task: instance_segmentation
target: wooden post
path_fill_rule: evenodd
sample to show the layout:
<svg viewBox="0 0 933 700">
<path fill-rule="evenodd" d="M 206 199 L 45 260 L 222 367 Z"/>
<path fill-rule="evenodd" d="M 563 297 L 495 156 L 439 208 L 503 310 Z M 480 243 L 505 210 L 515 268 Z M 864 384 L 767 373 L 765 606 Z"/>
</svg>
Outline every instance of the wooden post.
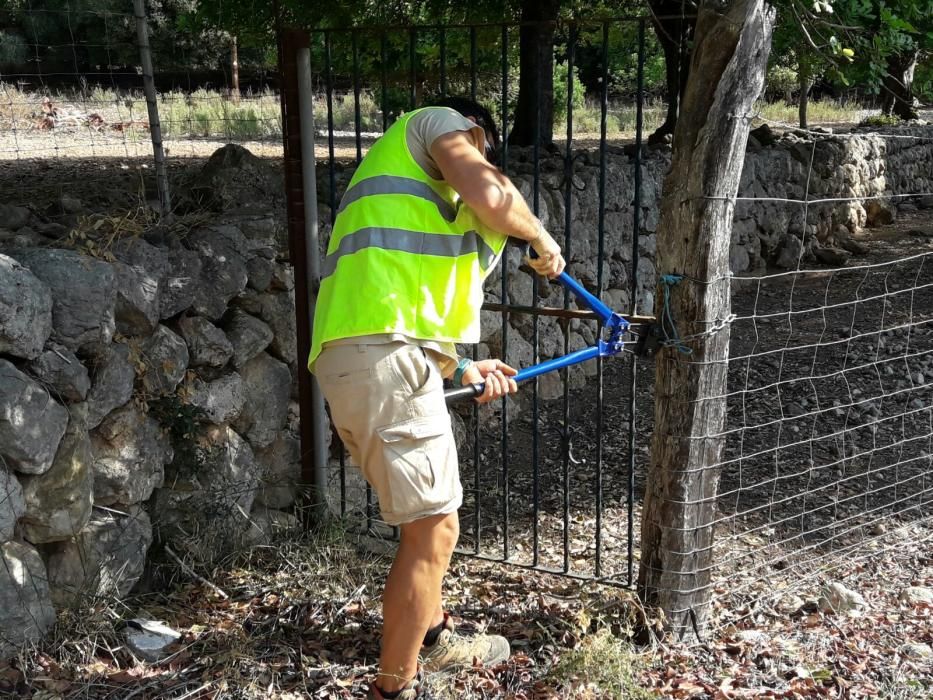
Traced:
<svg viewBox="0 0 933 700">
<path fill-rule="evenodd" d="M 663 314 L 665 294 L 669 295 L 669 311 L 692 354 L 668 346 L 657 355 L 655 425 L 642 522 L 642 546 L 637 590 L 646 604 L 664 611 L 668 627 L 678 639 L 688 639 L 694 631 L 701 634 L 708 615 L 716 501 L 726 404 L 725 398 L 729 341 L 728 317 L 730 313 L 729 251 L 734 207 L 754 103 L 763 86 L 775 12 L 761 0 L 703 1 L 699 11 L 690 75 L 674 136 L 671 168 L 665 179 L 658 231 L 658 266 L 660 275 L 682 275 L 681 281 L 659 279 L 657 302 Z"/>
</svg>

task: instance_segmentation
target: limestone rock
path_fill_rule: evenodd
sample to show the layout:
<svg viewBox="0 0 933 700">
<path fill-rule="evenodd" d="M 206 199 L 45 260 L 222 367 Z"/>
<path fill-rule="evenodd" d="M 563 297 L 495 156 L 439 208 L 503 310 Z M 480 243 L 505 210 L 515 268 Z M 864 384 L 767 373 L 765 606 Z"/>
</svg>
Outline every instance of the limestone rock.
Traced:
<svg viewBox="0 0 933 700">
<path fill-rule="evenodd" d="M 254 546 L 272 544 L 276 538 L 295 532 L 300 528 L 301 524 L 296 516 L 279 510 L 270 509 L 259 506 L 251 512 L 249 527 L 244 536 L 246 544 Z"/>
<path fill-rule="evenodd" d="M 32 216 L 30 210 L 24 207 L 0 203 L 0 221 L 2 221 L 4 227 L 12 231 L 17 231 L 26 226 Z"/>
<path fill-rule="evenodd" d="M 140 503 L 148 499 L 154 489 L 163 485 L 165 465 L 171 461 L 173 454 L 171 445 L 155 420 L 140 413 L 134 405 L 127 404 L 110 415 L 91 436 L 94 453 L 94 502 L 101 505 Z"/>
<path fill-rule="evenodd" d="M 274 337 L 272 329 L 264 322 L 238 309 L 234 309 L 224 325 L 224 330 L 233 347 L 233 363 L 238 369 L 244 365 L 268 347 Z"/>
<path fill-rule="evenodd" d="M 248 518 L 259 484 L 259 468 L 249 444 L 229 427 L 214 426 L 206 431 L 201 442 L 204 462 L 188 480 L 176 479 L 170 488 L 160 488 L 155 492 L 151 508 L 159 541 L 170 543 L 175 551 L 183 553 L 199 563 L 209 563 L 228 553 L 232 547 L 242 544 L 244 534 L 248 528 Z"/>
<path fill-rule="evenodd" d="M 202 265 L 200 257 L 196 252 L 185 249 L 173 249 L 167 253 L 168 270 L 162 280 L 159 297 L 160 301 L 160 319 L 166 319 L 186 310 L 192 305 L 201 277 Z"/>
<path fill-rule="evenodd" d="M 777 257 L 775 261 L 775 265 L 780 268 L 792 270 L 798 268 L 803 248 L 803 244 L 799 237 L 792 234 L 786 234 L 782 240 Z"/>
<path fill-rule="evenodd" d="M 114 343 L 93 359 L 93 375 L 91 387 L 87 397 L 88 411 L 87 424 L 89 429 L 97 427 L 110 412 L 128 402 L 132 396 L 135 373 L 131 363 L 129 350 L 124 344 Z"/>
<path fill-rule="evenodd" d="M 48 286 L 34 275 L 24 266 L 12 258 L 0 254 L 0 352 L 28 359 L 32 359 L 38 356 L 52 331 L 52 298 Z"/>
<path fill-rule="evenodd" d="M 257 256 L 252 258 L 247 262 L 248 282 L 249 287 L 260 292 L 264 292 L 268 289 L 272 282 L 275 264 L 272 260 Z"/>
<path fill-rule="evenodd" d="M 870 227 L 876 227 L 890 224 L 894 221 L 896 213 L 896 209 L 890 202 L 883 200 L 871 200 L 865 204 L 866 218 L 866 224 Z"/>
<path fill-rule="evenodd" d="M 240 372 L 245 384 L 247 400 L 242 412 L 235 422 L 234 427 L 249 440 L 254 447 L 263 447 L 270 444 L 284 424 L 287 415 L 289 398 L 291 391 L 291 375 L 288 367 L 265 353 L 260 353 L 257 357 L 245 364 Z"/>
<path fill-rule="evenodd" d="M 914 642 L 910 642 L 903 645 L 900 649 L 903 655 L 910 658 L 923 659 L 928 659 L 933 658 L 933 648 L 928 644 Z"/>
<path fill-rule="evenodd" d="M 208 420 L 213 423 L 224 424 L 234 420 L 242 411 L 246 398 L 246 393 L 244 383 L 240 375 L 234 372 L 207 383 L 197 378 L 191 387 L 188 399 L 191 404 L 203 410 Z"/>
<path fill-rule="evenodd" d="M 34 360 L 28 364 L 29 371 L 63 400 L 72 402 L 85 401 L 91 385 L 89 374 L 86 368 L 76 355 L 63 346 L 50 342 L 45 350 Z"/>
<path fill-rule="evenodd" d="M 822 588 L 818 603 L 819 609 L 826 613 L 837 612 L 847 612 L 853 610 L 857 610 L 866 606 L 866 602 L 860 594 L 847 588 L 842 584 L 838 582 L 834 582 Z"/>
<path fill-rule="evenodd" d="M 116 328 L 121 334 L 129 336 L 150 334 L 158 323 L 160 311 L 159 290 L 160 280 L 148 274 L 144 268 L 119 262 L 113 264 L 116 277 L 116 293 L 115 316 Z"/>
<path fill-rule="evenodd" d="M 178 330 L 188 346 L 190 366 L 195 366 L 223 367 L 233 355 L 233 346 L 224 332 L 205 318 L 197 316 L 182 317 L 178 322 Z"/>
<path fill-rule="evenodd" d="M 238 229 L 231 225 L 205 227 L 191 232 L 188 238 L 188 242 L 192 249 L 198 253 L 201 259 L 201 279 L 194 296 L 193 307 L 197 313 L 214 321 L 223 315 L 230 300 L 242 292 L 246 286 L 248 277 L 244 253 L 248 248 L 246 239 Z"/>
<path fill-rule="evenodd" d="M 214 152 L 190 186 L 191 197 L 202 206 L 209 206 L 221 212 L 248 204 L 260 209 L 268 209 L 270 203 L 278 207 L 284 193 L 283 183 L 271 169 L 260 159 L 241 146 L 233 144 L 228 144 Z"/>
<path fill-rule="evenodd" d="M 38 552 L 28 545 L 11 541 L 0 546 L 0 633 L 0 659 L 8 659 L 25 643 L 38 641 L 55 621 L 55 610 L 51 604 L 46 568 Z"/>
<path fill-rule="evenodd" d="M 52 297 L 52 338 L 72 350 L 84 349 L 92 351 L 107 345 L 111 341 L 115 328 L 114 312 L 116 297 L 114 272 L 111 264 L 84 256 L 72 251 L 59 249 L 34 249 L 17 254 L 17 259 L 25 265 L 50 288 Z"/>
<path fill-rule="evenodd" d="M 924 604 L 933 605 L 933 589 L 919 586 L 910 586 L 901 591 L 899 598 L 908 604 L 913 605 Z"/>
<path fill-rule="evenodd" d="M 236 300 L 237 306 L 248 313 L 258 317 L 270 327 L 273 336 L 267 351 L 293 368 L 297 363 L 297 335 L 294 296 L 293 291 L 274 292 L 261 294 L 249 290 Z"/>
<path fill-rule="evenodd" d="M 295 502 L 301 473 L 300 448 L 300 441 L 285 431 L 281 431 L 272 443 L 255 451 L 256 459 L 261 468 L 261 484 L 256 500 L 260 504 L 276 509 L 287 508 Z"/>
<path fill-rule="evenodd" d="M 41 474 L 50 468 L 60 441 L 65 432 L 68 421 L 68 411 L 54 400 L 46 389 L 21 372 L 7 360 L 0 359 L 0 462 L 5 462 L 8 467 L 25 474 Z"/>
<path fill-rule="evenodd" d="M 184 375 L 189 363 L 188 349 L 183 339 L 163 325 L 159 325 L 154 333 L 145 341 L 140 350 L 141 360 L 146 368 L 140 379 L 145 391 L 152 396 L 161 396 L 173 392 Z"/>
<path fill-rule="evenodd" d="M 843 266 L 849 258 L 851 254 L 844 250 L 830 247 L 818 247 L 813 250 L 814 255 L 821 263 L 836 267 Z"/>
<path fill-rule="evenodd" d="M 152 527 L 149 516 L 139 505 L 128 507 L 125 516 L 109 512 L 96 512 L 81 532 L 75 537 L 53 547 L 48 557 L 48 575 L 52 599 L 59 607 L 80 604 L 89 597 L 104 596 L 125 597 L 137 582 L 143 571 L 148 550 L 152 543 Z"/>
<path fill-rule="evenodd" d="M 31 542 L 37 544 L 67 539 L 78 534 L 90 518 L 93 501 L 93 474 L 90 441 L 83 421 L 73 419 L 60 445 L 51 468 L 42 475 L 22 477 L 22 482 L 27 512 L 22 520 L 24 536 Z"/>
<path fill-rule="evenodd" d="M 18 519 L 25 513 L 26 507 L 20 481 L 5 467 L 0 466 L 0 543 L 6 542 L 13 538 Z"/>
</svg>

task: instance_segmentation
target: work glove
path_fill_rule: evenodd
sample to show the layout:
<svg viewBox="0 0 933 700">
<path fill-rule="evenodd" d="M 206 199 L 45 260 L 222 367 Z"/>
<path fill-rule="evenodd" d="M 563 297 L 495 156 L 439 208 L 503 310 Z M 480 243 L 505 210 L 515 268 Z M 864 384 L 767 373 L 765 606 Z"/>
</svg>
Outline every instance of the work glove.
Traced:
<svg viewBox="0 0 933 700">
<path fill-rule="evenodd" d="M 537 237 L 529 242 L 532 253 L 526 257 L 527 264 L 538 274 L 551 278 L 557 277 L 564 269 L 566 264 L 561 252 L 561 248 L 539 221 Z"/>
</svg>

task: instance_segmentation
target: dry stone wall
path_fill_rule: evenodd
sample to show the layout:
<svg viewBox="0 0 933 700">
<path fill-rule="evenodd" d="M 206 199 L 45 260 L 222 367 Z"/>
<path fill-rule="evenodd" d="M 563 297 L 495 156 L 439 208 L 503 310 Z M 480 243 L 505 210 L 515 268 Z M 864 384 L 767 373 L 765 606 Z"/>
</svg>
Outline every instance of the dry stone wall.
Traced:
<svg viewBox="0 0 933 700">
<path fill-rule="evenodd" d="M 36 639 L 54 622 L 56 608 L 78 604 L 98 595 L 126 596 L 142 577 L 151 545 L 160 541 L 192 563 L 208 562 L 235 546 L 268 541 L 273 530 L 298 523 L 288 511 L 296 500 L 299 468 L 295 379 L 297 370 L 292 270 L 281 258 L 281 218 L 267 208 L 232 208 L 228 199 L 239 178 L 256 187 L 254 175 L 264 168 L 247 154 L 238 153 L 225 187 L 213 182 L 223 168 L 210 167 L 210 184 L 198 190 L 200 197 L 214 192 L 224 208 L 178 233 L 158 228 L 90 250 L 70 239 L 54 238 L 44 214 L 23 206 L 2 205 L 0 252 L 0 558 L 0 659 L 13 653 L 17 645 Z"/>
</svg>

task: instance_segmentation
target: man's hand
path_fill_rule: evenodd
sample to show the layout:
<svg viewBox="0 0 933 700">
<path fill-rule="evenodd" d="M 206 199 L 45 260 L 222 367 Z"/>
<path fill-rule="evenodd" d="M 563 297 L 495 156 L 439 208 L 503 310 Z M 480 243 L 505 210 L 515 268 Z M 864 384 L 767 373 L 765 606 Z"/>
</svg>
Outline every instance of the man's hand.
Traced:
<svg viewBox="0 0 933 700">
<path fill-rule="evenodd" d="M 528 257 L 526 261 L 536 273 L 551 278 L 557 277 L 564 269 L 566 264 L 561 252 L 561 248 L 553 238 L 543 227 L 539 225 L 539 232 L 537 237 L 529 242 L 538 257 Z"/>
<path fill-rule="evenodd" d="M 509 394 L 517 392 L 517 385 L 513 377 L 517 374 L 517 370 L 496 359 L 490 359 L 473 362 L 462 374 L 462 385 L 485 382 L 485 392 L 476 398 L 477 403 L 484 404 Z"/>
</svg>

